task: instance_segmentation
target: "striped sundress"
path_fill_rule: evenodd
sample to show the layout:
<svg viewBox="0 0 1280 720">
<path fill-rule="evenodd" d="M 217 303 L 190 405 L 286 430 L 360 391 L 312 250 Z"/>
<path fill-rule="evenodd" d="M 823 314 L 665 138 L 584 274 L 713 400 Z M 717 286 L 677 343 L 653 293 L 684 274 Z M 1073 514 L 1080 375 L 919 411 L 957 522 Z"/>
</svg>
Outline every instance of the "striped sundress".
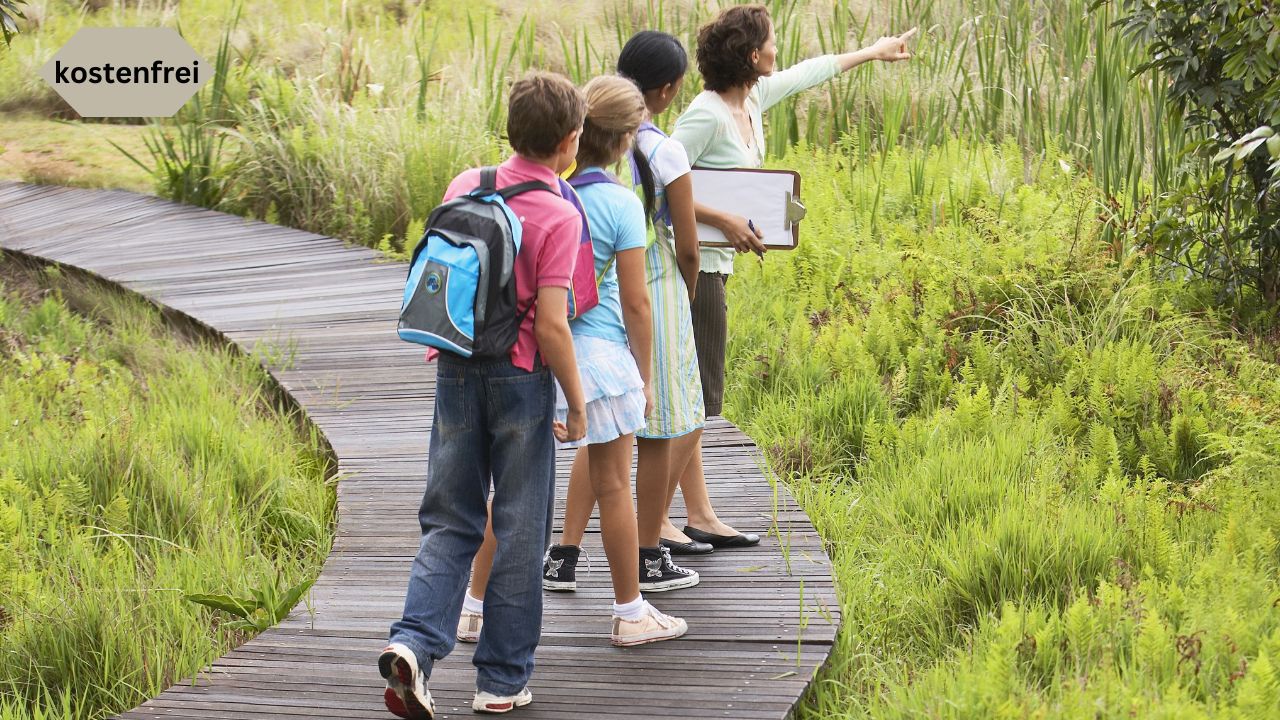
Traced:
<svg viewBox="0 0 1280 720">
<path fill-rule="evenodd" d="M 655 233 L 646 251 L 646 275 L 650 292 L 653 335 L 651 382 L 655 404 L 644 428 L 636 434 L 640 437 L 655 439 L 678 437 L 703 427 L 705 423 L 703 398 L 693 334 L 691 309 L 686 286 L 677 262 L 673 232 L 666 222 L 667 214 L 660 211 L 653 224 Z M 636 140 L 643 149 L 650 141 L 657 142 L 648 153 L 651 166 L 660 165 L 652 160 L 658 151 L 684 152 L 680 147 L 647 122 Z M 665 207 L 663 177 L 654 179 L 660 207 Z"/>
</svg>

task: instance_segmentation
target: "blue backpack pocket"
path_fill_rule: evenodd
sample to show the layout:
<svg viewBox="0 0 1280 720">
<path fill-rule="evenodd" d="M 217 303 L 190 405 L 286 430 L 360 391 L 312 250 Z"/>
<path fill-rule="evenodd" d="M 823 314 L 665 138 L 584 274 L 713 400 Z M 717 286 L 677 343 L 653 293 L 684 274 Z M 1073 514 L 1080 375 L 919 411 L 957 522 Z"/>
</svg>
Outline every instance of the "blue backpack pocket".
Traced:
<svg viewBox="0 0 1280 720">
<path fill-rule="evenodd" d="M 539 180 L 497 188 L 497 168 L 490 167 L 481 169 L 481 184 L 469 193 L 453 198 L 433 210 L 412 256 L 398 323 L 399 338 L 465 357 L 494 358 L 507 357 L 518 338 L 520 327 L 533 307 L 532 301 L 519 310 L 514 264 L 521 247 L 522 231 L 520 220 L 507 204 L 508 199 L 529 191 L 557 192 Z"/>
<path fill-rule="evenodd" d="M 451 239 L 444 233 L 432 233 L 428 236 L 426 245 L 414 260 L 406 286 L 402 303 L 399 337 L 404 340 L 451 351 L 466 358 L 473 355 L 477 316 L 483 316 L 484 307 L 476 307 L 483 264 L 480 252 L 474 243 L 461 238 Z"/>
</svg>

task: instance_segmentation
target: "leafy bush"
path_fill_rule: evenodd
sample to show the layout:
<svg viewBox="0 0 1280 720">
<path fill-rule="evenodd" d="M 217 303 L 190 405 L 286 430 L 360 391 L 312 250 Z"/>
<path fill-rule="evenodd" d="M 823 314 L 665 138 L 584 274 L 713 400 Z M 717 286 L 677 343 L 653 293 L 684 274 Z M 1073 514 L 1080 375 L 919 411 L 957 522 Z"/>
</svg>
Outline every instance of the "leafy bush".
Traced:
<svg viewBox="0 0 1280 720">
<path fill-rule="evenodd" d="M 0 31 L 2 31 L 6 44 L 10 43 L 13 36 L 17 31 L 17 25 L 16 20 L 21 19 L 25 17 L 18 5 L 25 4 L 25 0 L 0 0 Z"/>
<path fill-rule="evenodd" d="M 1280 310 L 1280 87 L 1280 27 L 1275 26 L 1275 4 L 1261 0 L 1218 0 L 1190 3 L 1179 0 L 1120 0 L 1127 13 L 1120 25 L 1144 41 L 1152 59 L 1140 69 L 1157 71 L 1169 85 L 1169 97 L 1193 131 L 1206 138 L 1194 147 L 1209 164 L 1162 204 L 1150 225 L 1152 242 L 1161 255 L 1214 282 L 1239 303 L 1255 292 L 1273 316 Z"/>
</svg>

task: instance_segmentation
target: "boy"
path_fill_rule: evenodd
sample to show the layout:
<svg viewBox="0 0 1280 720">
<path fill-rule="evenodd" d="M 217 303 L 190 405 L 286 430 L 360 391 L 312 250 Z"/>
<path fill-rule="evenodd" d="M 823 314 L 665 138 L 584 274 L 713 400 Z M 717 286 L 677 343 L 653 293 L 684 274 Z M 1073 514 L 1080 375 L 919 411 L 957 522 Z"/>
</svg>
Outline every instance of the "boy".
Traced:
<svg viewBox="0 0 1280 720">
<path fill-rule="evenodd" d="M 542 611 L 541 573 L 544 550 L 550 542 L 555 482 L 553 436 L 562 441 L 581 439 L 586 431 L 585 407 L 567 319 L 567 294 L 583 222 L 575 208 L 555 192 L 536 190 L 514 196 L 508 204 L 522 222 L 522 244 L 515 260 L 517 313 L 529 308 L 508 358 L 482 360 L 439 354 L 426 490 L 418 513 L 423 537 L 411 573 L 403 618 L 391 626 L 389 644 L 379 659 L 379 670 L 388 683 L 383 697 L 389 710 L 400 717 L 429 720 L 435 713 L 426 684 L 434 662 L 452 651 L 472 559 L 482 541 L 488 514 L 485 499 L 493 482 L 492 523 L 499 544 L 485 601 L 485 626 L 472 660 L 478 671 L 473 710 L 501 714 L 533 700 L 526 686 L 540 634 Z M 569 167 L 576 155 L 586 109 L 584 97 L 565 77 L 534 71 L 514 84 L 509 98 L 508 137 L 515 154 L 498 167 L 497 187 L 501 188 L 534 179 L 557 189 L 557 175 Z M 480 186 L 480 170 L 472 169 L 458 176 L 447 189 L 446 201 Z M 554 422 L 554 373 L 571 407 L 565 424 Z"/>
</svg>

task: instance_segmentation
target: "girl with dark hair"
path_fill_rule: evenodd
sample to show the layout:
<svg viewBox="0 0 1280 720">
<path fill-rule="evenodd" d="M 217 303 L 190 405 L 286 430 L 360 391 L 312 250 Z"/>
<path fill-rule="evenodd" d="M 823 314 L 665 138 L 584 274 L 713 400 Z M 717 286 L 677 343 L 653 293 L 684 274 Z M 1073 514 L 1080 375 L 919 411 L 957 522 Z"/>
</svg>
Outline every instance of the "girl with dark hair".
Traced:
<svg viewBox="0 0 1280 720">
<path fill-rule="evenodd" d="M 663 32 L 646 31 L 635 34 L 624 46 L 618 60 L 618 72 L 631 80 L 642 91 L 648 116 L 639 129 L 631 154 L 633 182 L 643 187 L 646 213 L 654 228 L 644 259 L 651 305 L 653 349 L 650 377 L 654 403 L 645 427 L 637 432 L 638 456 L 636 479 L 637 488 L 640 589 L 649 593 L 696 586 L 698 574 L 675 565 L 660 540 L 660 530 L 678 480 L 694 454 L 705 421 L 689 305 L 695 293 L 699 262 L 690 169 L 685 151 L 648 119 L 666 110 L 679 92 L 688 64 L 687 54 L 677 39 Z M 576 588 L 576 568 L 580 544 L 595 501 L 588 486 L 570 484 L 560 544 L 551 546 L 544 567 L 544 588 L 566 592 Z"/>
<path fill-rule="evenodd" d="M 870 60 L 894 62 L 911 58 L 906 42 L 916 33 L 915 28 L 897 37 L 881 37 L 876 43 L 856 51 L 813 58 L 776 73 L 777 50 L 774 26 L 765 5 L 748 5 L 728 8 L 699 30 L 696 57 L 705 87 L 678 119 L 671 137 L 682 144 L 693 167 L 721 169 L 762 167 L 764 159 L 762 113 L 784 99 Z M 720 230 L 733 248 L 701 248 L 698 292 L 692 306 L 694 335 L 707 416 L 721 415 L 727 333 L 725 285 L 733 270 L 734 251 L 763 253 L 762 236 L 746 215 L 723 212 L 697 205 L 697 221 Z M 756 545 L 759 536 L 741 534 L 718 519 L 708 499 L 699 448 L 679 481 L 690 517 L 683 533 L 666 521 L 662 534 L 675 552 L 699 550 L 699 542 L 722 548 Z"/>
</svg>

